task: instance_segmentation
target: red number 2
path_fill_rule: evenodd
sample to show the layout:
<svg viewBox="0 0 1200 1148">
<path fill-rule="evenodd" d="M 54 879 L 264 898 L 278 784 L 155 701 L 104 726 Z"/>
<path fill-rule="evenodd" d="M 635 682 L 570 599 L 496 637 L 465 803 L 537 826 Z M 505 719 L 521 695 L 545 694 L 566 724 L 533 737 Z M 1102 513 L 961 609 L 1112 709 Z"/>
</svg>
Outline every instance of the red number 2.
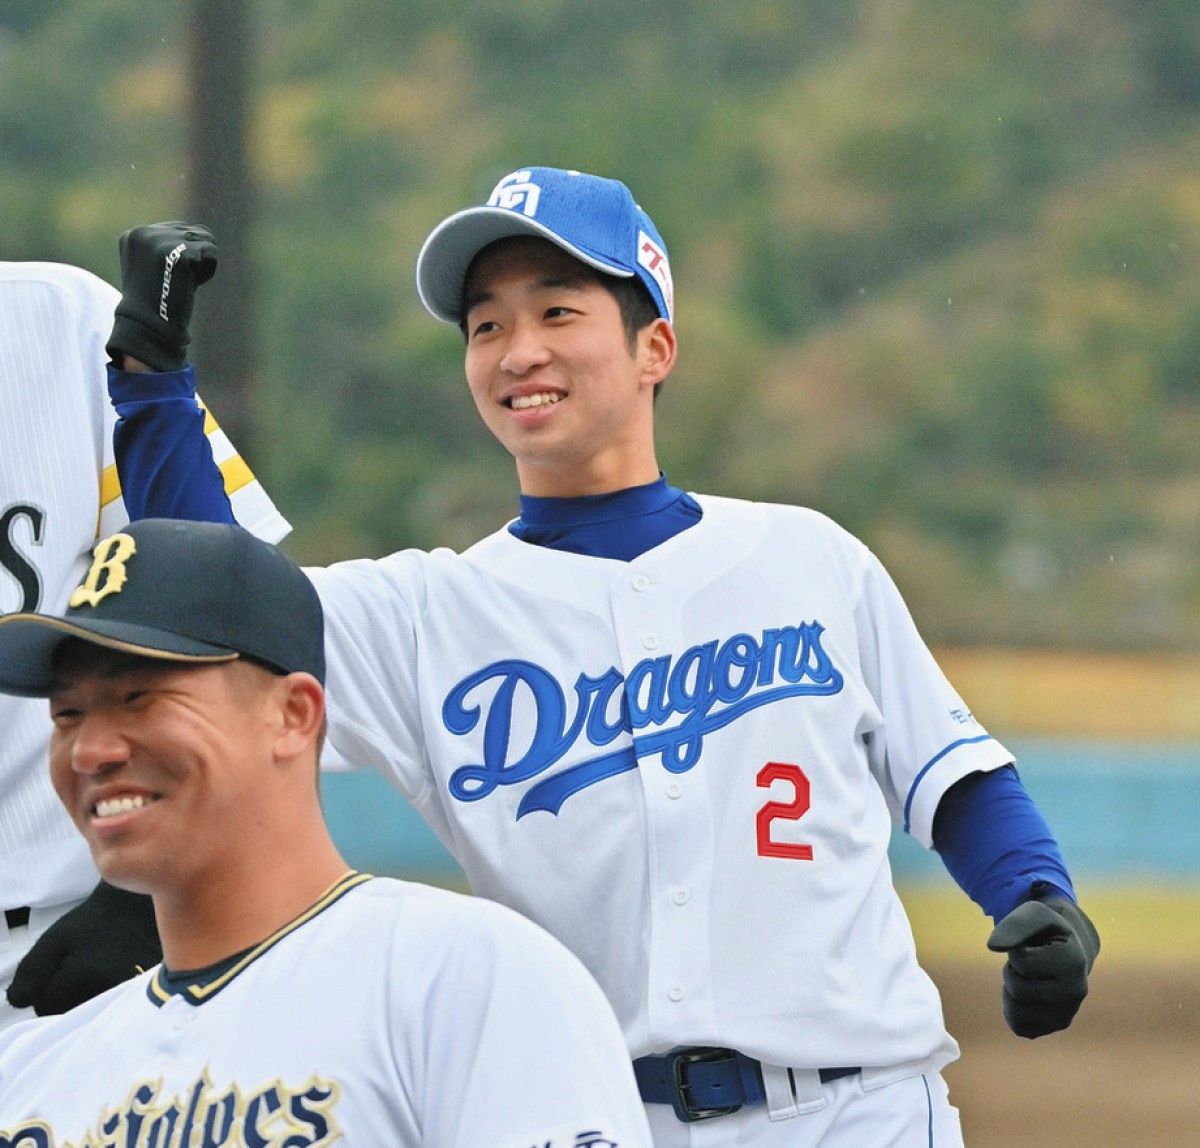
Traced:
<svg viewBox="0 0 1200 1148">
<path fill-rule="evenodd" d="M 771 762 L 766 764 L 758 774 L 756 780 L 759 788 L 769 788 L 776 781 L 789 781 L 794 788 L 794 798 L 789 802 L 768 802 L 758 811 L 756 819 L 758 855 L 766 857 L 780 857 L 801 860 L 813 860 L 813 849 L 812 845 L 773 841 L 771 835 L 771 822 L 776 819 L 797 821 L 809 810 L 811 803 L 811 789 L 809 780 L 801 768 L 793 764 Z"/>
</svg>

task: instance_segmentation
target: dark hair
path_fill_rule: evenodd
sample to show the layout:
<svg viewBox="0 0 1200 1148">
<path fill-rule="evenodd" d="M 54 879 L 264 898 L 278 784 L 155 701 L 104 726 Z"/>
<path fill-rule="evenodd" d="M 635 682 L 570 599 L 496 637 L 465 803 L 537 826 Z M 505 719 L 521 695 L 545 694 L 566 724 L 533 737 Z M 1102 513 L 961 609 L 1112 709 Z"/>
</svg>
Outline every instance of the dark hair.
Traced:
<svg viewBox="0 0 1200 1148">
<path fill-rule="evenodd" d="M 635 346 L 639 332 L 660 317 L 657 308 L 646 286 L 636 277 L 625 278 L 597 273 L 595 278 L 617 301 L 628 344 L 631 349 Z"/>
</svg>

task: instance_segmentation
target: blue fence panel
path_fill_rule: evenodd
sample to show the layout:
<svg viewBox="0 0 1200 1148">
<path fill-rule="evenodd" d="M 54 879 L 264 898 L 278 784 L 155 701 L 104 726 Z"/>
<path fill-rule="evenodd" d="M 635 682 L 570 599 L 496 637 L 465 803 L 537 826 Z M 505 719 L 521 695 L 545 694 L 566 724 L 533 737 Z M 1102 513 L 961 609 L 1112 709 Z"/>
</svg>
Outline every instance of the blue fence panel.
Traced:
<svg viewBox="0 0 1200 1148">
<path fill-rule="evenodd" d="M 1021 777 L 1058 837 L 1072 876 L 1103 880 L 1200 880 L 1200 745 L 1128 745 L 1074 741 L 1022 741 L 1005 738 L 1005 744 L 1016 754 Z M 349 863 L 365 870 L 443 882 L 461 882 L 461 870 L 415 811 L 380 775 L 369 772 L 324 775 L 323 789 L 326 812 L 334 838 Z M 900 832 L 893 837 L 891 859 L 898 881 L 949 880 L 937 857 Z"/>
<path fill-rule="evenodd" d="M 1115 881 L 1200 879 L 1200 745 L 1155 745 L 1073 741 L 1023 741 L 1005 738 L 1004 742 L 1015 755 L 1021 778 L 1055 833 L 1072 877 Z M 898 880 L 949 879 L 936 856 L 899 832 L 892 837 L 891 860 Z"/>
<path fill-rule="evenodd" d="M 463 883 L 461 869 L 418 813 L 382 775 L 369 771 L 324 773 L 321 780 L 323 806 L 333 839 L 347 862 L 355 868 L 379 875 L 392 875 L 443 883 Z"/>
</svg>

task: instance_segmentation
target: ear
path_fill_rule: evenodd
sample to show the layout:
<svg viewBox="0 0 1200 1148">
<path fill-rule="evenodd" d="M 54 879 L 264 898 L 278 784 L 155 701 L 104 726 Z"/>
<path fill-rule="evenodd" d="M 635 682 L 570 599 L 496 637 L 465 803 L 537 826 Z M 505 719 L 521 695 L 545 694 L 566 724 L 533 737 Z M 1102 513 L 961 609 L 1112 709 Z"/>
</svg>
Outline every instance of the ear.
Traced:
<svg viewBox="0 0 1200 1148">
<path fill-rule="evenodd" d="M 276 759 L 295 758 L 315 751 L 319 742 L 325 716 L 324 690 L 311 674 L 296 672 L 279 679 L 277 685 L 280 722 L 276 734 Z"/>
<path fill-rule="evenodd" d="M 670 323 L 662 318 L 658 318 L 639 332 L 638 339 L 639 350 L 642 360 L 642 381 L 645 385 L 653 387 L 664 381 L 674 368 L 676 360 L 677 348 L 675 333 Z"/>
</svg>

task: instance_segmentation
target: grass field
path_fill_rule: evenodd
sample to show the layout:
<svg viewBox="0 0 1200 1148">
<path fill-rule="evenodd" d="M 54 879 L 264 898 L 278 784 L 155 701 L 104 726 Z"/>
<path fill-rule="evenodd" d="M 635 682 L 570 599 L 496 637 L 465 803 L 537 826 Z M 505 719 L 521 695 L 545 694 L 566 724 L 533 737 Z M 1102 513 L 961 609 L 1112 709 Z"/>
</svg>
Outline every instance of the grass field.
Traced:
<svg viewBox="0 0 1200 1148">
<path fill-rule="evenodd" d="M 1070 1029 L 1031 1042 L 1014 1037 L 1004 1025 L 1000 1004 L 1002 958 L 985 950 L 991 923 L 955 888 L 910 887 L 900 891 L 913 923 L 922 962 L 941 991 L 947 1026 L 960 1044 L 963 1056 L 946 1070 L 952 1100 L 961 1110 L 966 1148 L 1082 1148 L 1195 1148 L 1200 1139 L 1200 931 L 1200 890 L 1189 886 L 1133 885 L 1119 888 L 1082 886 L 1078 894 L 1101 933 L 1102 949 L 1091 977 L 1089 995 Z"/>
<path fill-rule="evenodd" d="M 1200 742 L 1200 656 L 1079 653 L 1038 650 L 1003 650 L 984 648 L 939 648 L 934 652 L 946 675 L 988 729 L 1011 736 Z"/>
<path fill-rule="evenodd" d="M 1078 890 L 1079 899 L 1100 932 L 1104 963 L 1177 965 L 1194 961 L 1200 976 L 1200 885 L 1153 884 L 1120 886 L 1082 884 Z M 922 961 L 941 963 L 965 960 L 1000 960 L 987 953 L 985 945 L 992 922 L 947 879 L 944 883 L 920 884 L 899 889 L 909 915 Z"/>
</svg>

